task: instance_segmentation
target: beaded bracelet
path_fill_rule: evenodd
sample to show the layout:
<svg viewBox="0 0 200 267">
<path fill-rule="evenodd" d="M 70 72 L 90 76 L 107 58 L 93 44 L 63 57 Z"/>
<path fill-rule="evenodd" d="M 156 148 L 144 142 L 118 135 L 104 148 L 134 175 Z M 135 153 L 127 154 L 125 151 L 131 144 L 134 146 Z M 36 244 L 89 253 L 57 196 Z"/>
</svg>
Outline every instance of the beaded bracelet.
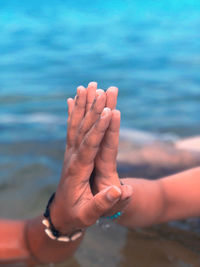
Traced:
<svg viewBox="0 0 200 267">
<path fill-rule="evenodd" d="M 111 216 L 107 216 L 103 218 L 114 220 L 115 219 L 116 219 L 122 215 L 122 211 L 121 213 L 120 211 L 116 213 Z"/>
<path fill-rule="evenodd" d="M 45 211 L 43 215 L 44 215 L 45 219 L 42 220 L 42 222 L 46 227 L 45 232 L 48 236 L 50 238 L 53 240 L 61 241 L 63 242 L 67 242 L 74 241 L 81 237 L 83 234 L 83 230 L 78 230 L 74 233 L 69 235 L 62 235 L 55 227 L 52 222 L 50 215 L 50 206 L 55 196 L 55 193 L 53 193 L 49 200 Z"/>
</svg>

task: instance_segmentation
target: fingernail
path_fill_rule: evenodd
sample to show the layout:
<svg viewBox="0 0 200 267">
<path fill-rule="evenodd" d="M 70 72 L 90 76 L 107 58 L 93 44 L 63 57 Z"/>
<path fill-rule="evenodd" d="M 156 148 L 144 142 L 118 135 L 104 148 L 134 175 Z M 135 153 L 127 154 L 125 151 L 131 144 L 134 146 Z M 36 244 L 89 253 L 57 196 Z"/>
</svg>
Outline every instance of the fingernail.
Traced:
<svg viewBox="0 0 200 267">
<path fill-rule="evenodd" d="M 85 90 L 86 89 L 82 86 L 79 86 L 77 89 L 77 95 L 80 95 L 81 92 Z"/>
<path fill-rule="evenodd" d="M 121 190 L 116 186 L 112 186 L 108 191 L 106 195 L 107 199 L 112 202 L 113 202 L 120 198 L 121 194 Z"/>
<path fill-rule="evenodd" d="M 103 89 L 97 89 L 96 91 L 96 95 L 99 96 L 103 95 L 105 92 Z"/>
<path fill-rule="evenodd" d="M 118 91 L 118 88 L 114 86 L 111 86 L 107 89 L 110 91 L 115 91 L 113 92 Z"/>
<path fill-rule="evenodd" d="M 73 99 L 71 98 L 67 98 L 67 103 L 68 103 L 72 100 L 73 102 Z"/>
<path fill-rule="evenodd" d="M 87 85 L 89 86 L 92 86 L 97 87 L 97 82 L 93 82 L 95 81 L 91 82 Z"/>
<path fill-rule="evenodd" d="M 103 113 L 102 111 L 101 117 L 104 117 L 111 111 L 110 108 L 106 107 L 105 109 L 104 107 Z"/>
</svg>

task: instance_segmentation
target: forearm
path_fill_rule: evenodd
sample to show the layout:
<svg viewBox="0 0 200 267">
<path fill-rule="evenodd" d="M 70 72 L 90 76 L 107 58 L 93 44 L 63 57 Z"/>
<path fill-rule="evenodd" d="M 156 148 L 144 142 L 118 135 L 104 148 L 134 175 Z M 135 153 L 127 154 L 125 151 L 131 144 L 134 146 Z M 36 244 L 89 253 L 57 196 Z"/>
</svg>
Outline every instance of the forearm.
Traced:
<svg viewBox="0 0 200 267">
<path fill-rule="evenodd" d="M 128 178 L 126 179 L 122 179 L 123 183 L 130 185 L 133 189 L 133 194 L 130 199 L 128 204 L 124 210 L 123 215 L 118 219 L 118 223 L 125 226 L 129 228 L 149 226 L 156 223 L 161 220 L 165 205 L 161 187 L 157 180 L 151 180 L 136 178 Z"/>
<path fill-rule="evenodd" d="M 26 221 L 6 221 L 4 220 L 0 222 L 0 232 L 1 236 L 0 247 L 0 262 L 15 262 L 38 263 L 61 262 L 67 260 L 76 250 L 82 239 L 82 237 L 76 241 L 67 243 L 52 240 L 48 237 L 44 231 L 44 226 L 42 223 L 42 216 Z"/>
<path fill-rule="evenodd" d="M 200 215 L 200 168 L 194 168 L 159 180 L 162 188 L 163 188 L 165 201 L 165 206 L 162 218 L 163 222 L 172 220 L 183 219 L 191 217 L 196 217 Z"/>
<path fill-rule="evenodd" d="M 0 223 L 0 237 L 1 235 L 0 242 L 0 262 L 7 262 L 26 261 L 28 258 L 29 254 L 26 247 L 24 236 L 24 229 L 25 223 L 22 221 L 5 220 L 1 220 Z"/>
<path fill-rule="evenodd" d="M 122 216 L 119 221 L 120 224 L 132 228 L 139 226 L 139 227 L 150 226 L 150 225 L 164 222 L 191 217 L 200 216 L 200 168 L 196 168 L 190 170 L 157 180 L 151 181 L 144 179 L 137 179 L 133 178 L 123 179 L 123 183 L 126 183 L 132 186 L 133 190 L 133 195 Z"/>
</svg>

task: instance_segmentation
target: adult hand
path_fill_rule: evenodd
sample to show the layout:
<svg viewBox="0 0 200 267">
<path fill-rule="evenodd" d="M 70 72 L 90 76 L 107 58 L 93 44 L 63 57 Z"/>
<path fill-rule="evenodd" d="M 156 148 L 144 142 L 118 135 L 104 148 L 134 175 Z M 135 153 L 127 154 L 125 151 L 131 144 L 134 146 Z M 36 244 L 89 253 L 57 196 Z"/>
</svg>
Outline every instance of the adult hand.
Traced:
<svg viewBox="0 0 200 267">
<path fill-rule="evenodd" d="M 99 150 L 95 159 L 95 166 L 93 174 L 94 176 L 94 180 L 92 184 L 92 190 L 95 195 L 109 186 L 114 185 L 120 188 L 122 193 L 120 199 L 112 208 L 108 213 L 110 215 L 114 214 L 115 212 L 120 211 L 127 205 L 129 200 L 132 195 L 132 188 L 128 185 L 121 185 L 117 170 L 117 166 L 116 161 L 117 156 L 119 139 L 120 119 L 120 112 L 115 109 L 117 101 L 118 89 L 115 87 L 109 87 L 106 93 L 106 99 L 103 98 L 105 95 L 104 91 L 100 89 L 97 90 L 97 85 L 94 81 L 88 85 L 87 92 L 86 110 L 85 121 L 87 121 L 87 125 L 83 127 L 81 132 L 79 136 L 79 143 L 80 143 L 84 135 L 95 121 L 98 114 L 95 115 L 92 111 L 92 106 L 95 100 L 102 95 L 101 104 L 107 107 L 112 110 L 111 120 L 109 125 L 106 131 L 100 146 Z M 70 110 L 72 110 L 74 102 L 71 98 L 69 102 Z M 69 117 L 72 115 L 69 111 Z"/>
<path fill-rule="evenodd" d="M 105 93 L 100 94 L 94 102 L 90 111 L 90 116 L 95 119 L 90 123 L 88 123 L 88 118 L 84 117 L 87 101 L 87 92 L 84 87 L 78 87 L 74 105 L 70 105 L 70 99 L 68 102 L 70 116 L 68 120 L 68 124 L 67 145 L 64 157 L 64 161 L 61 179 L 58 186 L 54 200 L 51 207 L 51 215 L 53 224 L 62 234 L 69 234 L 79 229 L 82 229 L 95 223 L 98 218 L 110 210 L 119 199 L 121 195 L 121 190 L 116 186 L 105 187 L 94 196 L 91 190 L 89 180 L 94 167 L 94 161 L 105 133 L 109 126 L 112 115 L 110 108 L 104 108 L 106 99 Z M 87 131 L 83 130 L 87 128 Z"/>
</svg>

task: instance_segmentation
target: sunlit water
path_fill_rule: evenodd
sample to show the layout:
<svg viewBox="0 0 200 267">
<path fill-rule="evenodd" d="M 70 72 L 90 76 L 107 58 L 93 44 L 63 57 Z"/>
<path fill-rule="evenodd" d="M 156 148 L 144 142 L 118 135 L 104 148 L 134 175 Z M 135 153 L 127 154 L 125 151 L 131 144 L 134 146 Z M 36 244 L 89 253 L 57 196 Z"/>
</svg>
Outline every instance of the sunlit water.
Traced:
<svg viewBox="0 0 200 267">
<path fill-rule="evenodd" d="M 32 1 L 0 1 L 0 27 L 1 31 L 0 44 L 0 125 L 1 129 L 0 136 L 10 141 L 18 139 L 30 139 L 63 138 L 65 134 L 64 125 L 66 118 L 66 98 L 74 95 L 76 86 L 82 84 L 86 86 L 88 82 L 94 80 L 98 82 L 100 88 L 106 88 L 111 85 L 117 85 L 120 89 L 118 107 L 122 113 L 122 126 L 156 132 L 169 132 L 184 136 L 200 133 L 199 105 L 200 101 L 200 80 L 199 76 L 200 66 L 200 1 L 193 1 L 108 1 Z"/>
<path fill-rule="evenodd" d="M 129 1 L 54 1 L 30 1 L 20 0 L 6 1 L 0 0 L 0 170 L 0 205 L 1 215 L 14 218 L 32 216 L 42 211 L 50 193 L 54 190 L 59 178 L 63 155 L 67 111 L 66 98 L 75 94 L 75 88 L 82 83 L 85 87 L 89 81 L 97 81 L 100 88 L 106 89 L 111 84 L 119 87 L 118 107 L 122 113 L 122 128 L 137 129 L 154 133 L 169 134 L 172 138 L 195 135 L 200 133 L 200 14 L 200 0 Z M 196 251 L 196 241 L 185 245 L 178 236 L 185 236 L 179 231 L 170 237 L 158 231 L 127 233 L 125 229 L 114 228 L 108 233 L 102 233 L 100 229 L 94 227 L 88 234 L 76 257 L 79 263 L 74 263 L 70 266 L 105 266 L 142 267 L 151 266 L 177 266 L 199 266 L 199 255 Z M 146 254 L 146 262 L 143 255 L 150 246 L 152 254 Z M 160 249 L 159 242 L 164 246 Z M 184 240 L 188 240 L 187 235 Z"/>
</svg>

